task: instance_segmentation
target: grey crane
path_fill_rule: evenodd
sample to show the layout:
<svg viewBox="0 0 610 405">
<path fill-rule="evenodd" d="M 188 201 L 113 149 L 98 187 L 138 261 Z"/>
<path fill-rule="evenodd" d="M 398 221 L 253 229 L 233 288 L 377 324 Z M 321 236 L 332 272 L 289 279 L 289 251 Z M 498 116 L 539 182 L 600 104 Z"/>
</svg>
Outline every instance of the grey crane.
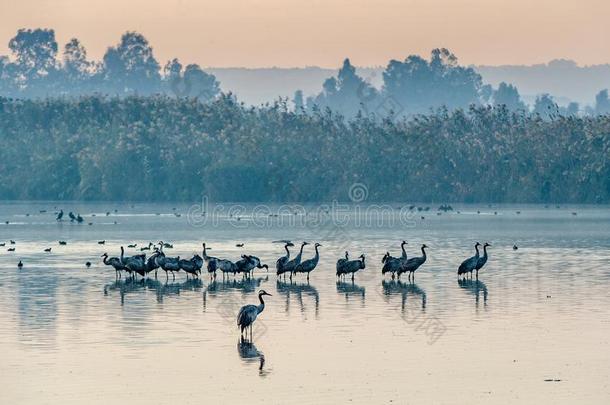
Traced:
<svg viewBox="0 0 610 405">
<path fill-rule="evenodd" d="M 236 261 L 236 265 L 238 269 L 238 272 L 243 273 L 250 278 L 254 269 L 257 268 L 261 269 L 264 268 L 268 272 L 268 264 L 262 264 L 260 258 L 250 255 L 242 255 L 240 260 Z"/>
<path fill-rule="evenodd" d="M 63 209 L 57 214 L 56 219 L 56 221 L 61 221 L 63 217 L 64 214 Z"/>
<path fill-rule="evenodd" d="M 203 258 L 196 253 L 192 258 L 188 260 L 184 259 L 179 259 L 179 265 L 181 269 L 185 271 L 188 280 L 189 274 L 190 274 L 196 277 L 201 273 L 201 269 L 203 264 Z"/>
<path fill-rule="evenodd" d="M 340 272 L 341 270 L 344 266 L 349 260 L 349 255 L 348 251 L 345 251 L 345 257 L 337 260 L 336 267 L 337 272 Z"/>
<path fill-rule="evenodd" d="M 309 281 L 309 276 L 311 272 L 315 269 L 319 261 L 319 253 L 318 248 L 322 246 L 320 243 L 315 243 L 315 254 L 313 258 L 304 261 L 297 265 L 295 269 L 295 273 L 307 273 L 307 281 Z"/>
<path fill-rule="evenodd" d="M 487 242 L 483 245 L 483 249 L 484 253 L 483 256 L 478 259 L 475 269 L 476 271 L 476 278 L 478 281 L 478 274 L 480 269 L 487 263 L 488 257 L 487 247 L 491 246 L 492 245 Z"/>
<path fill-rule="evenodd" d="M 118 257 L 109 257 L 107 253 L 104 253 L 101 257 L 103 258 L 103 262 L 105 265 L 109 265 L 113 267 L 115 270 L 115 274 L 119 279 L 121 276 L 121 271 L 126 269 L 122 262 L 121 261 Z"/>
<path fill-rule="evenodd" d="M 365 254 L 360 255 L 358 260 L 347 261 L 341 269 L 337 269 L 336 273 L 337 277 L 344 276 L 351 273 L 352 282 L 354 279 L 354 274 L 361 269 L 365 269 Z"/>
<path fill-rule="evenodd" d="M 276 275 L 279 276 L 286 273 L 286 265 L 289 261 L 290 257 L 290 254 L 289 247 L 293 247 L 294 245 L 292 242 L 288 241 L 283 241 L 285 242 L 285 246 L 284 247 L 286 251 L 286 255 L 279 258 L 276 262 Z"/>
<path fill-rule="evenodd" d="M 422 256 L 412 258 L 402 262 L 402 264 L 398 272 L 397 272 L 399 280 L 402 273 L 409 272 L 408 277 L 410 280 L 412 276 L 414 280 L 414 273 L 419 267 L 425 263 L 427 256 L 425 250 L 428 247 L 424 243 L 421 247 Z"/>
<path fill-rule="evenodd" d="M 206 243 L 205 242 L 201 245 L 203 246 L 203 251 L 202 256 L 207 268 L 208 273 L 215 278 L 216 277 L 217 263 L 218 258 L 212 256 L 208 256 L 207 251 Z"/>
<path fill-rule="evenodd" d="M 476 254 L 473 256 L 463 261 L 459 267 L 457 272 L 458 276 L 467 274 L 468 273 L 472 274 L 472 272 L 476 267 L 480 256 L 479 249 L 480 243 L 476 241 L 475 248 Z"/>
<path fill-rule="evenodd" d="M 387 251 L 382 260 L 383 265 L 382 270 L 382 275 L 384 275 L 389 272 L 394 280 L 395 274 L 399 271 L 404 261 L 400 258 L 392 257 Z"/>
<path fill-rule="evenodd" d="M 161 267 L 166 273 L 166 277 L 168 271 L 172 273 L 173 278 L 175 281 L 175 272 L 179 272 L 181 268 L 180 263 L 180 256 L 174 257 L 166 257 L 163 253 L 163 257 L 160 268 Z"/>
<path fill-rule="evenodd" d="M 300 250 L 298 255 L 294 257 L 295 258 L 291 260 L 286 263 L 285 268 L 285 272 L 283 273 L 290 273 L 290 279 L 292 279 L 292 275 L 296 268 L 301 262 L 302 255 L 304 246 L 310 243 L 303 241 L 305 242 L 302 242 Z"/>
<path fill-rule="evenodd" d="M 246 305 L 241 308 L 237 316 L 237 324 L 240 329 L 241 335 L 243 336 L 245 330 L 248 328 L 250 329 L 250 336 L 252 339 L 252 326 L 255 321 L 260 313 L 262 313 L 265 307 L 265 303 L 263 299 L 264 295 L 271 296 L 264 290 L 260 290 L 258 294 L 260 305 Z"/>
</svg>

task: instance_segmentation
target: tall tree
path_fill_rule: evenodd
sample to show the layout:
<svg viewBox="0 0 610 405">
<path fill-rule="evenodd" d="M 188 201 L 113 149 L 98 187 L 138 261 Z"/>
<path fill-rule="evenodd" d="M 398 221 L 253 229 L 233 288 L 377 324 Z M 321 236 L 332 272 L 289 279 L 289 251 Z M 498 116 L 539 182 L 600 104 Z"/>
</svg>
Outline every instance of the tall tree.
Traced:
<svg viewBox="0 0 610 405">
<path fill-rule="evenodd" d="M 391 60 L 383 74 L 384 82 L 382 92 L 382 97 L 392 97 L 409 114 L 423 113 L 433 108 L 444 106 L 450 109 L 465 108 L 472 104 L 480 104 L 482 88 L 482 77 L 471 68 L 459 66 L 457 57 L 445 48 L 432 50 L 429 61 L 415 55 L 408 56 L 404 61 Z"/>
<path fill-rule="evenodd" d="M 121 37 L 121 41 L 117 46 L 109 48 L 103 58 L 103 64 L 104 78 L 111 88 L 113 87 L 120 93 L 131 93 L 150 94 L 159 91 L 160 87 L 160 66 L 153 54 L 153 50 L 144 36 L 135 32 L 127 32 Z"/>
<path fill-rule="evenodd" d="M 55 39 L 55 34 L 53 29 L 20 29 L 15 37 L 10 40 L 9 47 L 15 58 L 15 81 L 21 90 L 33 96 L 44 95 L 49 89 L 45 87 L 51 85 L 56 77 L 57 67 L 56 57 L 58 49 L 58 45 Z"/>
<path fill-rule="evenodd" d="M 610 101 L 608 95 L 608 90 L 604 89 L 597 94 L 595 98 L 595 113 L 599 115 L 606 114 L 610 113 Z"/>
<path fill-rule="evenodd" d="M 90 61 L 87 60 L 87 53 L 85 48 L 78 39 L 73 38 L 65 45 L 63 55 L 63 70 L 65 78 L 65 84 L 69 87 L 65 90 L 78 93 L 81 93 L 86 82 L 90 77 L 90 71 L 93 65 Z"/>
<path fill-rule="evenodd" d="M 325 80 L 322 93 L 315 97 L 313 103 L 319 107 L 327 107 L 339 112 L 348 117 L 352 117 L 358 114 L 358 112 L 369 113 L 374 112 L 374 100 L 377 94 L 376 90 L 361 77 L 357 75 L 355 67 L 351 64 L 350 60 L 346 58 L 338 72 L 337 77 L 332 77 Z"/>
<path fill-rule="evenodd" d="M 516 87 L 511 84 L 508 84 L 502 81 L 499 85 L 498 89 L 493 92 L 493 103 L 498 106 L 503 104 L 507 108 L 512 111 L 523 110 L 527 109 L 526 105 L 522 102 L 518 91 Z"/>
<path fill-rule="evenodd" d="M 539 115 L 543 119 L 547 120 L 552 119 L 559 115 L 559 109 L 553 98 L 548 94 L 542 94 L 536 98 L 533 113 Z"/>
</svg>

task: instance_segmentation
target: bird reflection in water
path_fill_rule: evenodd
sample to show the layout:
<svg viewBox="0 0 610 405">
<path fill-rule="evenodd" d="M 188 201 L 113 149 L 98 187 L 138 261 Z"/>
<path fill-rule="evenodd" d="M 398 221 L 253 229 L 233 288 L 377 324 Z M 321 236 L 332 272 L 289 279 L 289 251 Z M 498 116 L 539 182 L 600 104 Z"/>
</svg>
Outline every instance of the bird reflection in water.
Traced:
<svg viewBox="0 0 610 405">
<path fill-rule="evenodd" d="M 422 312 L 426 307 L 426 292 L 414 283 L 412 282 L 405 282 L 393 280 L 389 281 L 383 279 L 382 284 L 383 294 L 387 301 L 389 302 L 391 295 L 401 295 L 401 309 L 404 314 L 408 296 L 410 296 L 414 298 L 421 297 L 421 306 Z"/>
<path fill-rule="evenodd" d="M 286 303 L 285 312 L 289 314 L 290 300 L 291 296 L 295 296 L 300 306 L 301 312 L 305 313 L 305 308 L 303 296 L 310 296 L 314 301 L 316 318 L 318 316 L 319 310 L 319 301 L 320 299 L 318 291 L 315 287 L 309 284 L 309 282 L 305 283 L 297 283 L 281 281 L 278 279 L 276 283 L 276 287 L 278 294 L 286 297 Z"/>
<path fill-rule="evenodd" d="M 345 295 L 346 302 L 348 302 L 351 297 L 360 297 L 363 305 L 365 302 L 365 288 L 357 284 L 356 285 L 353 280 L 351 281 L 337 281 L 336 284 L 337 293 Z"/>
<path fill-rule="evenodd" d="M 458 282 L 459 287 L 464 289 L 475 297 L 475 301 L 477 308 L 479 305 L 481 292 L 483 296 L 483 304 L 485 308 L 487 306 L 488 290 L 485 284 L 479 280 L 463 279 L 459 279 Z"/>
<path fill-rule="evenodd" d="M 201 289 L 203 285 L 201 279 L 189 279 L 182 283 L 161 283 L 160 281 L 147 278 L 139 280 L 131 278 L 127 278 L 122 280 L 116 280 L 115 282 L 108 284 L 104 287 L 104 295 L 109 295 L 117 290 L 120 294 L 122 306 L 125 302 L 125 298 L 128 294 L 132 294 L 149 290 L 155 291 L 158 302 L 163 302 L 163 297 L 174 295 L 179 295 L 181 291 L 197 291 Z"/>
<path fill-rule="evenodd" d="M 241 292 L 245 294 L 255 292 L 262 283 L 268 281 L 268 276 L 263 277 L 255 277 L 239 279 L 226 279 L 221 281 L 213 280 L 206 288 L 203 292 L 203 308 L 206 309 L 208 297 L 212 297 L 217 296 L 221 297 L 235 291 Z"/>
<path fill-rule="evenodd" d="M 254 363 L 258 363 L 258 371 L 260 376 L 264 377 L 269 374 L 269 370 L 265 370 L 265 357 L 263 353 L 259 351 L 253 342 L 245 337 L 241 336 L 238 342 L 237 346 L 239 357 L 246 363 L 250 364 Z"/>
</svg>

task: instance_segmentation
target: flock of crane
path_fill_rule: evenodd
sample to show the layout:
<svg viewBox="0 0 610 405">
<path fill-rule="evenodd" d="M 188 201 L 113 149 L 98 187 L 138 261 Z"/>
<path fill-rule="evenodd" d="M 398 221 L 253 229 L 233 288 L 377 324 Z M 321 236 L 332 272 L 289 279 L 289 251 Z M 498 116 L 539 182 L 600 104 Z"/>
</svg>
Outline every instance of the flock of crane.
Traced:
<svg viewBox="0 0 610 405">
<path fill-rule="evenodd" d="M 254 269 L 264 269 L 268 272 L 268 265 L 261 262 L 260 258 L 253 255 L 243 254 L 238 261 L 233 261 L 210 256 L 205 242 L 203 245 L 202 255 L 196 254 L 188 260 L 178 257 L 169 257 L 164 253 L 163 248 L 172 248 L 171 244 L 160 241 L 156 244 L 149 243 L 148 247 L 144 247 L 140 251 L 153 249 L 153 253 L 147 258 L 145 253 L 126 257 L 123 245 L 119 257 L 110 257 L 106 252 L 102 255 L 103 263 L 114 268 L 116 275 L 120 278 L 123 271 L 133 277 L 137 274 L 146 278 L 153 270 L 156 278 L 158 269 L 164 270 L 168 279 L 170 272 L 174 280 L 176 272 L 184 271 L 187 276 L 200 277 L 204 264 L 211 277 L 215 277 L 219 270 L 224 276 L 241 274 L 245 277 L 251 277 Z M 295 246 L 290 240 L 276 241 L 284 244 L 285 254 L 276 260 L 276 276 L 286 278 L 287 274 L 291 279 L 298 274 L 305 274 L 308 281 L 311 272 L 317 267 L 320 257 L 319 249 L 322 245 L 318 243 L 314 244 L 315 255 L 310 259 L 302 260 L 303 251 L 308 242 L 302 242 L 297 255 L 291 258 L 290 248 Z M 421 256 L 408 258 L 405 246 L 407 242 L 402 240 L 401 247 L 402 254 L 398 257 L 391 256 L 389 252 L 385 253 L 381 261 L 383 266 L 381 271 L 383 275 L 389 273 L 393 279 L 407 273 L 408 279 L 415 278 L 415 272 L 427 261 L 426 244 L 421 245 Z M 472 277 L 475 271 L 477 280 L 479 271 L 487 263 L 489 242 L 483 245 L 483 256 L 478 248 L 482 245 L 478 242 L 474 245 L 475 255 L 463 261 L 457 271 L 458 277 Z M 353 280 L 356 273 L 366 267 L 365 255 L 361 254 L 356 260 L 350 260 L 347 250 L 345 256 L 336 261 L 336 274 L 338 278 L 349 277 Z"/>
<path fill-rule="evenodd" d="M 187 277 L 200 277 L 204 264 L 211 277 L 215 278 L 218 271 L 222 272 L 223 276 L 241 274 L 245 277 L 251 277 L 255 269 L 264 269 L 268 271 L 268 265 L 262 263 L 257 256 L 243 254 L 236 262 L 208 255 L 206 243 L 202 244 L 202 255 L 196 254 L 192 258 L 169 257 L 164 253 L 163 248 L 173 248 L 171 244 L 161 241 L 156 244 L 150 242 L 147 246 L 140 248 L 141 252 L 152 250 L 152 254 L 147 257 L 146 253 L 125 257 L 125 249 L 121 245 L 119 257 L 110 257 L 106 252 L 102 256 L 103 263 L 114 268 L 118 279 L 124 271 L 134 278 L 136 274 L 146 278 L 153 270 L 156 278 L 158 269 L 165 271 L 167 280 L 170 272 L 174 280 L 176 272 L 184 271 Z M 319 248 L 323 245 L 319 243 L 314 244 L 315 255 L 310 259 L 302 260 L 303 251 L 308 242 L 301 242 L 298 254 L 291 259 L 290 248 L 295 246 L 290 240 L 280 240 L 284 245 L 285 254 L 276 260 L 276 273 L 278 277 L 292 277 L 298 274 L 306 275 L 308 282 L 310 274 L 318 265 L 320 258 Z M 414 279 L 415 273 L 427 260 L 426 245 L 421 245 L 421 256 L 409 258 L 405 249 L 406 241 L 401 241 L 401 257 L 393 257 L 387 251 L 382 258 L 382 274 L 390 274 L 393 279 L 407 273 L 409 280 Z M 252 326 L 258 316 L 266 307 L 262 296 L 271 296 L 266 291 L 260 290 L 258 296 L 260 304 L 242 306 L 237 317 L 237 324 L 241 331 L 242 336 L 249 331 L 252 336 Z M 483 245 L 483 256 L 478 248 L 482 245 L 478 242 L 474 245 L 475 255 L 463 261 L 458 268 L 458 278 L 471 278 L 475 272 L 477 280 L 479 272 L 487 262 L 489 242 Z M 336 261 L 336 276 L 340 278 L 351 277 L 353 282 L 356 273 L 366 267 L 364 253 L 354 260 L 350 260 L 347 250 L 345 256 Z M 22 268 L 24 264 L 20 261 L 17 267 Z M 136 244 L 130 244 L 128 248 L 135 248 Z M 98 244 L 105 244 L 101 240 Z M 244 247 L 240 243 L 237 247 Z M 91 263 L 87 262 L 87 268 Z"/>
</svg>

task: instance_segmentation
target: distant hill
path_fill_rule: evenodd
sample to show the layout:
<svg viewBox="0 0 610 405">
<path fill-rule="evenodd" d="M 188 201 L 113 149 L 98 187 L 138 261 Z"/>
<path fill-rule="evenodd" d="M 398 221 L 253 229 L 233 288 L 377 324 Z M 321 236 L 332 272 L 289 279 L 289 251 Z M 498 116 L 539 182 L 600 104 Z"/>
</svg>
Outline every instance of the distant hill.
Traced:
<svg viewBox="0 0 610 405">
<path fill-rule="evenodd" d="M 482 76 L 485 82 L 491 84 L 495 87 L 502 81 L 516 85 L 525 101 L 531 105 L 537 94 L 550 93 L 561 106 L 571 101 L 579 102 L 583 106 L 593 104 L 595 95 L 602 89 L 610 87 L 610 64 L 579 67 L 573 60 L 554 60 L 546 64 L 531 65 L 473 66 Z M 304 68 L 205 68 L 206 71 L 214 74 L 220 82 L 222 90 L 235 92 L 239 99 L 248 104 L 258 105 L 276 99 L 280 96 L 292 99 L 295 90 L 301 89 L 306 96 L 320 93 L 324 79 L 337 74 L 337 70 L 317 67 L 306 67 Z M 359 75 L 368 80 L 376 87 L 381 87 L 383 67 L 360 67 L 357 71 Z"/>
</svg>

